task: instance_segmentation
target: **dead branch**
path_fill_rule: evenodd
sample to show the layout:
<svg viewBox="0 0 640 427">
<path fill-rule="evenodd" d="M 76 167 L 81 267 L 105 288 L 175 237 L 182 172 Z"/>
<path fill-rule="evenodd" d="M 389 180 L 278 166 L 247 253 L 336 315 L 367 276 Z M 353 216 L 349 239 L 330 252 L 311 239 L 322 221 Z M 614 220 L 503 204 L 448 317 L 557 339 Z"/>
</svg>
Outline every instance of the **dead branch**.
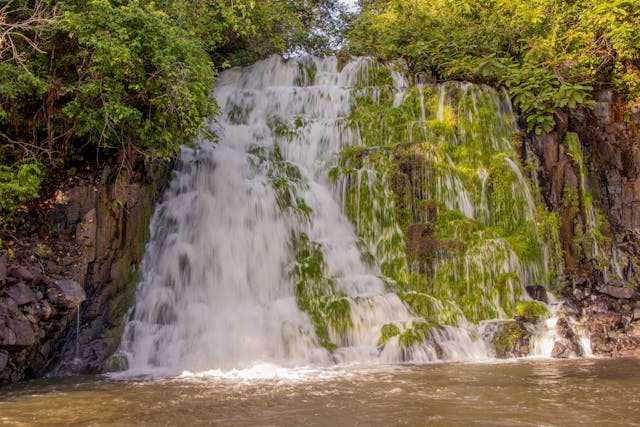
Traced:
<svg viewBox="0 0 640 427">
<path fill-rule="evenodd" d="M 41 53 L 45 53 L 39 44 L 40 34 L 51 25 L 55 17 L 49 16 L 40 0 L 36 0 L 32 8 L 13 6 L 15 0 L 9 0 L 0 9 L 0 62 L 4 62 L 14 60 L 21 66 L 26 69 L 26 64 L 21 44 L 25 44 L 28 49 Z"/>
</svg>

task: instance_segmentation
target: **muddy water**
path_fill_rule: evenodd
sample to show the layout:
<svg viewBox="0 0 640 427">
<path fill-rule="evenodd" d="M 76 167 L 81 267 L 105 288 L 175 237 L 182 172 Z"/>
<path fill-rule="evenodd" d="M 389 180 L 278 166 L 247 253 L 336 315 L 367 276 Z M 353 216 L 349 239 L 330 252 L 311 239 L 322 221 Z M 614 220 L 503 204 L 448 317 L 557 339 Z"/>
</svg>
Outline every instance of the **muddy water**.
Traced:
<svg viewBox="0 0 640 427">
<path fill-rule="evenodd" d="M 584 425 L 591 426 L 640 425 L 640 360 L 597 360 L 551 361 L 539 360 L 494 364 L 450 364 L 322 370 L 274 370 L 269 368 L 225 374 L 210 372 L 205 375 L 187 375 L 177 379 L 116 380 L 103 377 L 90 377 L 32 382 L 0 389 L 0 424 L 22 426 L 89 425 L 133 425 L 308 426 L 435 425 L 458 426 L 476 425 L 499 426 L 561 426 Z"/>
</svg>

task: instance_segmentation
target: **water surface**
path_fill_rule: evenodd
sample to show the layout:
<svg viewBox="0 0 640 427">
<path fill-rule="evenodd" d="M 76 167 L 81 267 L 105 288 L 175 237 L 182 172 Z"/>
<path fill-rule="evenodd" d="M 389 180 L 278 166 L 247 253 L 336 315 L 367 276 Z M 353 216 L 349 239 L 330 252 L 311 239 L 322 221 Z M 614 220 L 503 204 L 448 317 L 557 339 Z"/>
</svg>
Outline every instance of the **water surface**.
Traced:
<svg viewBox="0 0 640 427">
<path fill-rule="evenodd" d="M 0 389 L 0 424 L 20 426 L 93 425 L 133 425 L 306 426 L 349 426 L 436 425 L 457 426 L 476 425 L 499 426 L 565 426 L 582 425 L 595 426 L 640 426 L 640 360 L 597 360 L 565 361 L 536 360 L 507 363 L 414 365 L 355 368 L 280 370 L 267 369 L 222 374 L 211 372 L 207 375 L 170 379 L 116 380 L 103 377 L 89 377 L 34 381 Z"/>
</svg>

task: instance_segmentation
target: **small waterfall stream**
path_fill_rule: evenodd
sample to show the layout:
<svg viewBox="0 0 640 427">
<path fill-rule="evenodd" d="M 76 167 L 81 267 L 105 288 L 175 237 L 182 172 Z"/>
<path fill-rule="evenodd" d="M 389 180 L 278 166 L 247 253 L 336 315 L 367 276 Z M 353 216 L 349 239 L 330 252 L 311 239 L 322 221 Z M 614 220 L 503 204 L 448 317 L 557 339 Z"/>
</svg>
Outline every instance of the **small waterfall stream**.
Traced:
<svg viewBox="0 0 640 427">
<path fill-rule="evenodd" d="M 492 89 L 469 85 L 410 86 L 398 65 L 382 66 L 368 59 L 355 59 L 340 68 L 336 57 L 283 60 L 276 56 L 247 67 L 222 72 L 214 93 L 223 112 L 213 126 L 220 141 L 198 141 L 193 149 L 185 148 L 173 181 L 154 214 L 135 304 L 120 344 L 133 373 L 244 369 L 263 363 L 286 367 L 353 362 L 370 363 L 482 360 L 492 357 L 491 345 L 482 338 L 482 321 L 513 316 L 516 304 L 530 300 L 522 290 L 525 284 L 549 281 L 545 241 L 536 230 L 536 204 L 528 182 L 515 160 L 513 115 L 507 98 Z"/>
</svg>

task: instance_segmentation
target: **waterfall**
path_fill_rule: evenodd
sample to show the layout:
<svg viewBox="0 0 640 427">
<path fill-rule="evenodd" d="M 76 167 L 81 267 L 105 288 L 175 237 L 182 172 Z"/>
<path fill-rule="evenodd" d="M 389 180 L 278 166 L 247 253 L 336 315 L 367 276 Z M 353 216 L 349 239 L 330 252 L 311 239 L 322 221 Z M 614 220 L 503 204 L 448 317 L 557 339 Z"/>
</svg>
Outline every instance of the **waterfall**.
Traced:
<svg viewBox="0 0 640 427">
<path fill-rule="evenodd" d="M 410 87 L 399 65 L 382 65 L 365 58 L 353 59 L 342 67 L 334 57 L 290 59 L 272 57 L 245 68 L 234 68 L 221 73 L 214 93 L 222 112 L 212 127 L 218 141 L 199 140 L 193 148 L 184 148 L 175 176 L 154 214 L 135 302 L 120 345 L 132 372 L 169 372 L 241 369 L 264 363 L 280 366 L 327 365 L 335 363 L 420 362 L 439 360 L 479 360 L 492 357 L 491 345 L 482 339 L 482 320 L 512 317 L 516 303 L 527 299 L 522 290 L 528 282 L 546 280 L 540 248 L 544 243 L 536 234 L 535 204 L 529 185 L 516 161 L 511 137 L 515 132 L 509 101 L 493 89 L 466 84 Z"/>
</svg>

